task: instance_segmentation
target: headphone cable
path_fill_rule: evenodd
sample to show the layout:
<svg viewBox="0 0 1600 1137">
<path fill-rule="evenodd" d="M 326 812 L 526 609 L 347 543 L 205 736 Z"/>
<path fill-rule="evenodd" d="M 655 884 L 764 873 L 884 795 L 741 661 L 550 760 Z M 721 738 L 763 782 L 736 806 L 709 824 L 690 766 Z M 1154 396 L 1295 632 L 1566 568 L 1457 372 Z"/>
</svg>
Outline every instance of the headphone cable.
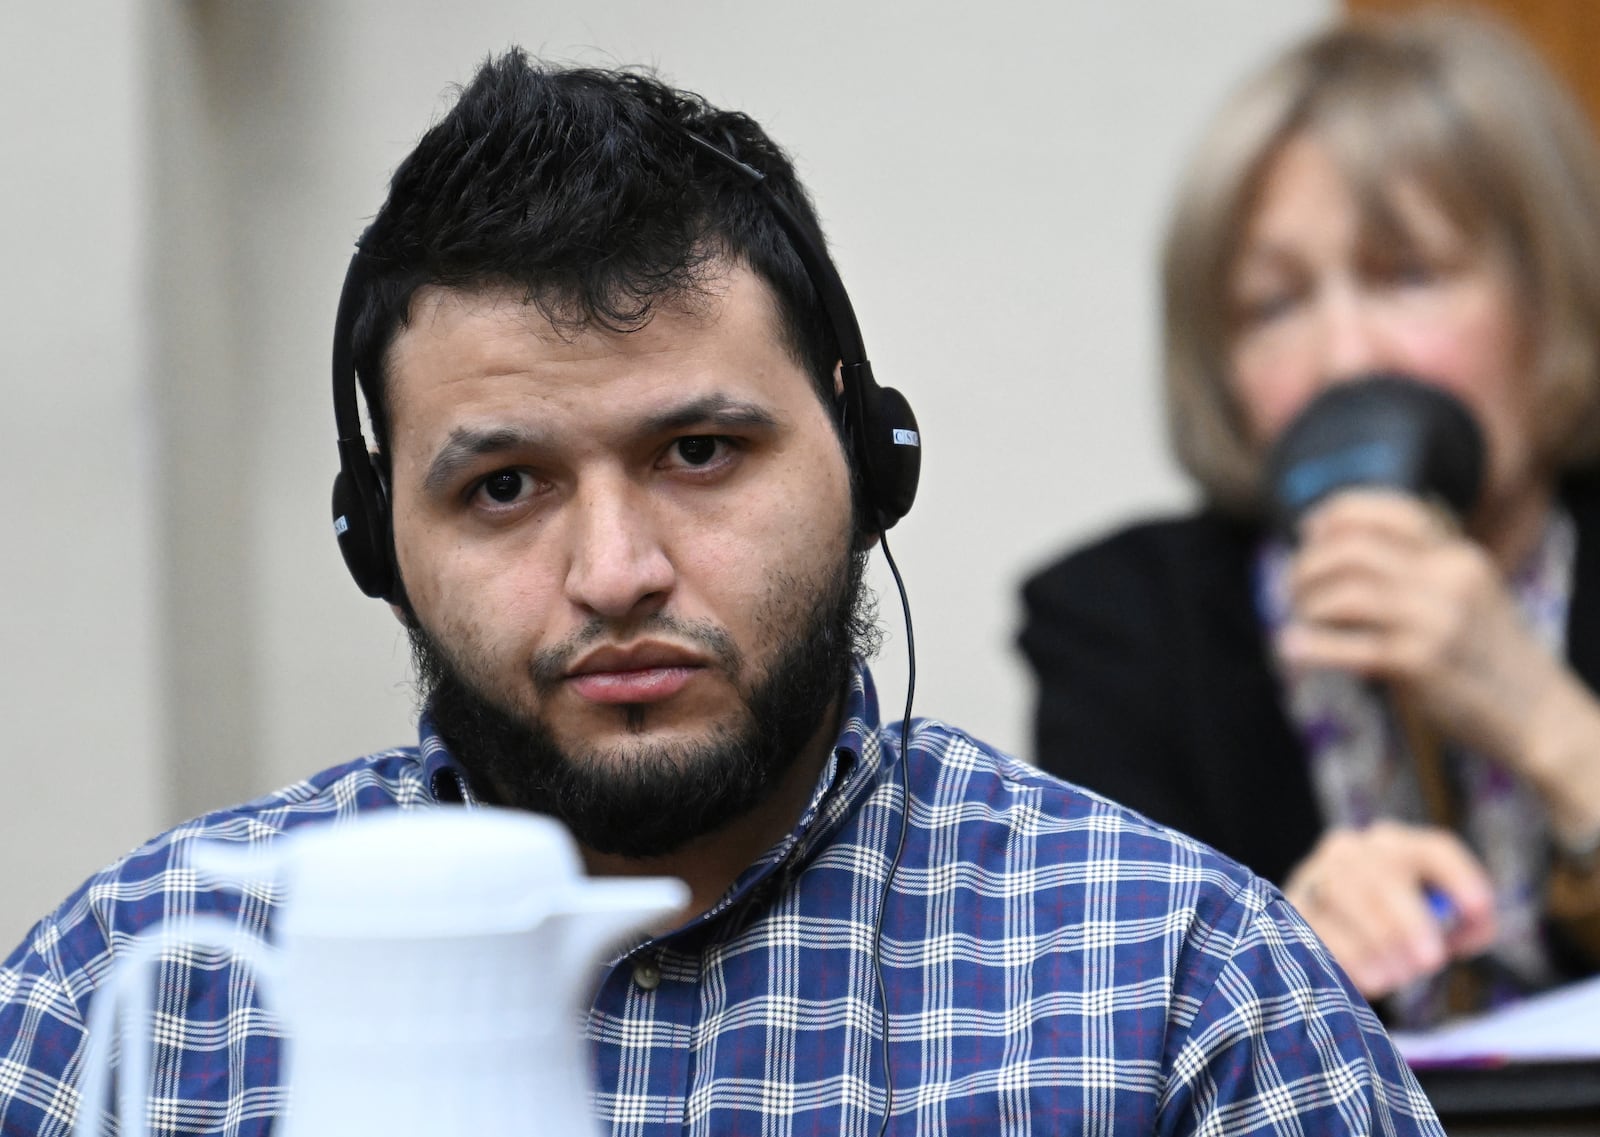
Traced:
<svg viewBox="0 0 1600 1137">
<path fill-rule="evenodd" d="M 888 545 L 885 533 L 880 532 L 879 541 L 899 593 L 907 639 L 908 677 L 902 728 L 900 761 L 903 795 L 898 837 L 881 894 L 873 937 L 874 971 L 882 1020 L 882 1047 L 885 1100 L 883 1115 L 877 1137 L 884 1137 L 892 1114 L 894 1098 L 892 1064 L 890 1060 L 890 1024 L 889 1005 L 883 965 L 882 938 L 888 902 L 895 876 L 905 848 L 911 802 L 908 771 L 904 768 L 909 756 L 911 741 L 910 724 L 916 677 L 915 644 L 908 598 L 901 574 Z"/>
</svg>

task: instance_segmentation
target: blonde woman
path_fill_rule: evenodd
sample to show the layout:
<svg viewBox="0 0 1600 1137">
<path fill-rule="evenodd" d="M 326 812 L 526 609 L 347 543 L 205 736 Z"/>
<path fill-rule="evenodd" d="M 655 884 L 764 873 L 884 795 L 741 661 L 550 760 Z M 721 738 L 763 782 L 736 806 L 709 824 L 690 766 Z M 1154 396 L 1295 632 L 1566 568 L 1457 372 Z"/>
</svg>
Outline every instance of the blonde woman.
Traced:
<svg viewBox="0 0 1600 1137">
<path fill-rule="evenodd" d="M 1588 472 L 1600 453 L 1600 161 L 1586 120 L 1523 45 L 1480 20 L 1436 14 L 1339 26 L 1297 47 L 1240 91 L 1200 145 L 1174 209 L 1164 259 L 1166 391 L 1173 446 L 1205 497 L 1198 514 L 1136 525 L 1068 556 L 1027 581 L 1023 647 L 1038 675 L 1037 762 L 1211 843 L 1279 884 L 1361 989 L 1401 1023 L 1417 1025 L 1593 971 L 1600 959 L 1600 482 Z M 1415 499 L 1370 490 L 1336 495 L 1308 516 L 1292 548 L 1264 532 L 1257 486 L 1263 453 L 1306 403 L 1327 386 L 1380 370 L 1403 372 L 1453 393 L 1475 415 L 1487 440 L 1483 504 L 1457 529 Z M 1450 809 L 1429 808 L 1420 786 L 1416 738 L 1435 738 Z"/>
</svg>

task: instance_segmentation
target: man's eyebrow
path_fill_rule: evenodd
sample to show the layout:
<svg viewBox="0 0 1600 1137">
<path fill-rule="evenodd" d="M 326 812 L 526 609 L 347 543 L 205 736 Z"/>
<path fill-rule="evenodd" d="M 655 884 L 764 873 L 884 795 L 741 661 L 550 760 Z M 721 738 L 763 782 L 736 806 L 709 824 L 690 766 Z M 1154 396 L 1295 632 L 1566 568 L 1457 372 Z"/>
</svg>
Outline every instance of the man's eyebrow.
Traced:
<svg viewBox="0 0 1600 1137">
<path fill-rule="evenodd" d="M 756 403 L 738 400 L 723 394 L 712 394 L 695 399 L 657 415 L 650 416 L 642 421 L 640 432 L 646 434 L 662 433 L 699 427 L 720 428 L 776 428 L 780 422 L 768 408 Z"/>
<path fill-rule="evenodd" d="M 547 434 L 525 427 L 504 426 L 489 428 L 456 427 L 430 462 L 422 484 L 424 494 L 435 495 L 448 489 L 463 470 L 472 466 L 483 456 L 517 450 L 538 450 L 552 444 Z M 757 403 L 738 400 L 724 394 L 712 394 L 692 400 L 640 420 L 635 432 L 644 436 L 694 428 L 719 429 L 774 429 L 780 421 L 769 409 Z"/>
<path fill-rule="evenodd" d="M 429 465 L 423 481 L 423 493 L 434 496 L 449 487 L 463 469 L 470 467 L 482 456 L 522 448 L 535 448 L 547 442 L 545 436 L 529 429 L 514 427 L 500 427 L 485 429 L 457 427 L 451 433 Z"/>
</svg>

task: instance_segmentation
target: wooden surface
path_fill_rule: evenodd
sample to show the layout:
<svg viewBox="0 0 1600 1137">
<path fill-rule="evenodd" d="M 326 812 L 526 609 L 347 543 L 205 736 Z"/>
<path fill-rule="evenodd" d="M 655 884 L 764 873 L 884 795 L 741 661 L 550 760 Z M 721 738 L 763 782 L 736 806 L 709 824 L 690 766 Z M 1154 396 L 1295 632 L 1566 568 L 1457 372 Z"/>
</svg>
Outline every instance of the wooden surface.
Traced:
<svg viewBox="0 0 1600 1137">
<path fill-rule="evenodd" d="M 1591 122 L 1600 124 L 1600 0 L 1462 0 L 1441 6 L 1471 8 L 1500 18 L 1533 44 L 1560 77 L 1568 84 L 1588 111 Z M 1441 7 L 1437 0 L 1346 0 L 1348 12 L 1383 12 L 1402 11 L 1421 6 Z"/>
</svg>

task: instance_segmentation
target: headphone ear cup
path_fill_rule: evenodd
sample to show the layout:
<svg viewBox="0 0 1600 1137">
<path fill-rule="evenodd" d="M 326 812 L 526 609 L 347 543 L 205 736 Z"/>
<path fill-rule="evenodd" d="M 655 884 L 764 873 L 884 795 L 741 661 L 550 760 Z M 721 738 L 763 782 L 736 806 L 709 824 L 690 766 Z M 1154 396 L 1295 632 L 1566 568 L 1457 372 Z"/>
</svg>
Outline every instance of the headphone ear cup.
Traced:
<svg viewBox="0 0 1600 1137">
<path fill-rule="evenodd" d="M 859 432 L 859 455 L 868 475 L 870 497 L 880 531 L 891 527 L 908 513 L 914 501 L 920 476 L 921 452 L 920 431 L 914 414 L 907 399 L 897 389 L 875 387 L 863 392 L 864 410 L 862 428 Z"/>
<path fill-rule="evenodd" d="M 333 525 L 340 550 L 348 570 L 360 589 L 369 597 L 389 599 L 393 592 L 394 576 L 389 544 L 387 503 L 381 480 L 369 464 L 365 477 L 342 468 L 334 482 L 332 496 Z M 362 481 L 367 480 L 369 488 L 363 490 Z"/>
</svg>

